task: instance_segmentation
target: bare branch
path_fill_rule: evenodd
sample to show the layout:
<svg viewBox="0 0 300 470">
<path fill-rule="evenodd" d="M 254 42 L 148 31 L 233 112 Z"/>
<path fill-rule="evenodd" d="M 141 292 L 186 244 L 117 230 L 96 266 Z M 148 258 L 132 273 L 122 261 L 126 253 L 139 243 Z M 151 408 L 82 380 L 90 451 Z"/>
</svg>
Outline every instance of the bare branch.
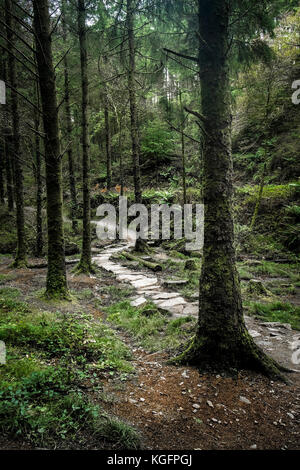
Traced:
<svg viewBox="0 0 300 470">
<path fill-rule="evenodd" d="M 168 53 L 170 53 L 183 58 L 186 59 L 190 60 L 194 62 L 199 63 L 198 58 L 181 53 L 176 52 L 172 50 L 165 48 L 163 48 L 164 51 Z"/>
<path fill-rule="evenodd" d="M 205 116 L 198 112 L 190 109 L 188 107 L 184 106 L 184 110 L 190 114 L 194 115 L 196 117 L 202 121 L 206 121 L 206 120 Z"/>
</svg>

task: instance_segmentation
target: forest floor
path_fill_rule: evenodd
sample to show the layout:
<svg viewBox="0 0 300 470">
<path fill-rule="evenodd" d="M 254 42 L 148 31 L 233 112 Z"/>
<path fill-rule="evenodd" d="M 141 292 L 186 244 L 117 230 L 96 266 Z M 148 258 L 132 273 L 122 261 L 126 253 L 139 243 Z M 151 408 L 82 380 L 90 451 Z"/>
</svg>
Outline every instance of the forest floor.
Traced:
<svg viewBox="0 0 300 470">
<path fill-rule="evenodd" d="M 10 259 L 2 257 L 0 275 L 7 276 L 4 287 L 17 288 L 21 293 L 21 299 L 41 310 L 69 313 L 83 311 L 91 313 L 96 320 L 102 321 L 113 329 L 130 350 L 132 355 L 130 362 L 134 369 L 132 373 L 117 373 L 104 369 L 97 372 L 97 393 L 95 389 L 95 380 L 86 379 L 84 391 L 96 402 L 101 402 L 101 407 L 136 428 L 141 438 L 141 447 L 145 449 L 184 450 L 198 449 L 205 450 L 229 449 L 234 450 L 265 449 L 299 449 L 300 387 L 300 375 L 298 371 L 288 374 L 288 384 L 271 381 L 255 373 L 247 371 L 237 372 L 235 376 L 201 373 L 196 368 L 168 366 L 167 361 L 174 352 L 192 333 L 196 320 L 188 318 L 186 322 L 178 323 L 178 319 L 165 319 L 162 327 L 154 328 L 149 318 L 144 327 L 150 331 L 142 334 L 129 322 L 116 321 L 116 310 L 131 309 L 127 299 L 136 293 L 124 282 L 118 281 L 115 275 L 99 268 L 93 277 L 73 275 L 72 267 L 68 267 L 69 285 L 72 293 L 76 294 L 76 301 L 60 304 L 45 302 L 39 294 L 45 285 L 46 269 L 23 269 L 13 272 L 9 266 Z M 269 327 L 260 319 L 250 316 L 248 327 L 257 332 L 257 339 L 268 354 L 292 368 L 290 341 L 300 339 L 300 332 L 274 324 Z M 0 440 L 0 449 L 37 448 L 20 437 L 16 440 L 3 436 Z M 136 265 L 122 260 L 121 264 L 136 270 Z M 171 323 L 176 326 L 174 335 L 169 333 Z M 99 444 L 92 442 L 90 448 L 104 448 Z M 297 304 L 299 299 L 293 293 L 293 301 Z M 183 287 L 187 296 L 195 297 Z M 292 369 L 300 369 L 295 364 Z M 80 448 L 74 443 L 73 448 Z M 270 281 L 267 273 L 266 280 Z"/>
</svg>

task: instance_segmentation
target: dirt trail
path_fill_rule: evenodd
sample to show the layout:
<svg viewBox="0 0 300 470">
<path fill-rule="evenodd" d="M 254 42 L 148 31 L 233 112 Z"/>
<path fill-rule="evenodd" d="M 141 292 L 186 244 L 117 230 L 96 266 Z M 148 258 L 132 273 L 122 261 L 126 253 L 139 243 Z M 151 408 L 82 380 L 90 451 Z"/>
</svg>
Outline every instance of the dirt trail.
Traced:
<svg viewBox="0 0 300 470">
<path fill-rule="evenodd" d="M 299 430 L 300 400 L 299 391 L 300 367 L 292 363 L 292 345 L 300 339 L 300 333 L 291 330 L 288 325 L 274 324 L 264 324 L 250 317 L 245 317 L 247 326 L 255 341 L 269 354 L 284 365 L 296 371 L 288 376 L 291 384 L 274 383 L 254 373 L 242 372 L 235 378 L 216 375 L 201 374 L 195 368 L 170 366 L 166 364 L 168 354 L 160 353 L 149 354 L 141 348 L 134 348 L 131 337 L 121 334 L 123 341 L 132 348 L 137 376 L 118 391 L 113 379 L 108 379 L 104 390 L 115 399 L 111 411 L 136 426 L 141 432 L 144 448 L 152 449 L 299 449 Z M 180 296 L 169 292 L 161 286 L 156 278 L 143 271 L 135 272 L 110 259 L 111 255 L 122 250 L 124 246 L 111 246 L 93 260 L 105 270 L 115 273 L 117 280 L 128 283 L 137 288 L 137 296 L 133 297 L 132 301 L 151 299 L 174 316 L 182 316 L 185 309 L 196 306 L 185 301 L 172 305 L 172 301 Z M 162 302 L 171 301 L 164 307 Z M 153 283 L 147 283 L 147 279 L 152 279 Z M 183 308 L 179 311 L 178 306 Z"/>
<path fill-rule="evenodd" d="M 170 366 L 166 364 L 168 357 L 167 353 L 158 353 L 150 354 L 135 345 L 133 338 L 126 334 L 118 332 L 121 338 L 133 351 L 133 364 L 137 373 L 125 382 L 105 374 L 99 378 L 103 384 L 103 391 L 111 400 L 107 403 L 101 401 L 101 406 L 107 407 L 108 411 L 132 424 L 141 432 L 143 448 L 148 449 L 184 450 L 195 449 L 299 449 L 299 420 L 300 414 L 299 373 L 289 374 L 290 384 L 274 383 L 254 373 L 242 372 L 235 377 L 230 377 L 200 373 L 195 368 Z M 282 363 L 291 367 L 289 343 L 291 335 L 299 337 L 299 333 L 280 327 L 260 325 L 254 318 L 247 319 L 249 329 L 257 332 L 254 340 L 266 342 L 263 346 L 267 352 Z M 9 284 L 24 290 L 25 298 L 29 291 L 35 291 L 44 287 L 46 271 L 42 269 L 37 272 L 33 270 L 19 270 L 17 275 Z M 79 291 L 85 288 L 96 289 L 99 282 L 110 285 L 112 276 L 104 271 L 102 281 L 84 276 L 73 277 L 69 268 L 69 276 L 70 287 Z M 101 312 L 95 311 L 92 300 L 85 300 L 86 308 L 94 312 L 96 317 L 101 316 Z M 2 273 L 11 273 L 8 263 L 0 269 Z M 31 300 L 43 307 L 40 300 L 35 296 Z M 166 290 L 159 286 L 160 293 Z M 72 307 L 82 308 L 82 304 Z M 65 309 L 72 308 L 66 304 Z"/>
</svg>

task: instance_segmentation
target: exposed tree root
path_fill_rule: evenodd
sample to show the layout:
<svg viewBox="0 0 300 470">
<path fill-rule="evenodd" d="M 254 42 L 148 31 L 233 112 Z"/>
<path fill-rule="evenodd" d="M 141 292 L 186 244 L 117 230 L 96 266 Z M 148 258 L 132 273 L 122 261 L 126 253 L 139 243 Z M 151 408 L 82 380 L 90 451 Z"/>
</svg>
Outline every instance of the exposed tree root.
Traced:
<svg viewBox="0 0 300 470">
<path fill-rule="evenodd" d="M 205 371 L 210 370 L 231 372 L 237 369 L 246 369 L 256 371 L 261 373 L 269 378 L 282 381 L 286 383 L 287 379 L 283 376 L 282 372 L 289 372 L 289 370 L 279 365 L 276 361 L 269 357 L 256 345 L 246 329 L 241 333 L 239 333 L 241 339 L 232 341 L 232 338 L 228 340 L 221 340 L 217 341 L 206 336 L 201 336 L 200 332 L 194 336 L 185 351 L 178 356 L 170 360 L 170 363 L 178 365 L 188 365 L 195 366 L 201 370 Z"/>
</svg>

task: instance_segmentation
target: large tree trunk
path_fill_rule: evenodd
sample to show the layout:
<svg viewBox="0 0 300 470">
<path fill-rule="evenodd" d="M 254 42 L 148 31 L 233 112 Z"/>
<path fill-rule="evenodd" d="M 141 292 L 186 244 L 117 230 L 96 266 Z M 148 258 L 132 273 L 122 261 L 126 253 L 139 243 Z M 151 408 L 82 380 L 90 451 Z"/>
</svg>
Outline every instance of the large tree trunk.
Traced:
<svg viewBox="0 0 300 470">
<path fill-rule="evenodd" d="M 4 205 L 5 201 L 5 194 L 4 175 L 5 155 L 5 144 L 4 139 L 1 139 L 0 146 L 0 204 L 3 205 Z"/>
<path fill-rule="evenodd" d="M 11 148 L 9 140 L 10 140 L 8 136 L 4 136 L 4 149 L 5 161 L 6 183 L 7 192 L 8 208 L 9 212 L 13 212 L 14 208 L 14 200 L 13 187 L 12 166 L 12 155 Z"/>
<path fill-rule="evenodd" d="M 231 147 L 231 106 L 229 82 L 229 70 L 227 57 L 228 45 L 229 2 L 222 0 L 199 0 L 199 32 L 200 44 L 199 57 L 201 77 L 202 112 L 205 117 L 204 126 L 205 133 L 204 162 L 205 235 L 202 270 L 200 279 L 199 318 L 198 331 L 190 347 L 175 361 L 193 364 L 201 367 L 218 369 L 245 368 L 256 369 L 270 375 L 279 376 L 278 366 L 256 346 L 248 332 L 244 322 L 239 277 L 235 266 L 234 237 L 232 210 L 232 170 Z"/>
<path fill-rule="evenodd" d="M 135 0 L 127 0 L 127 5 L 126 24 L 128 37 L 129 49 L 128 80 L 129 99 L 130 105 L 131 129 L 132 153 L 134 180 L 135 204 L 142 204 L 141 174 L 140 173 L 140 154 L 139 131 L 138 113 L 136 95 L 135 77 L 136 71 L 135 48 L 134 23 Z M 144 240 L 137 238 L 135 245 L 135 251 L 142 252 L 147 250 L 147 246 Z"/>
<path fill-rule="evenodd" d="M 182 101 L 182 93 L 180 89 L 179 96 L 180 105 L 181 123 L 181 139 L 182 159 L 182 176 L 183 196 L 183 203 L 185 204 L 187 203 L 186 190 L 186 164 L 185 149 L 184 122 L 185 121 L 184 112 Z"/>
<path fill-rule="evenodd" d="M 47 200 L 48 251 L 48 270 L 47 277 L 46 296 L 54 298 L 68 298 L 68 292 L 66 274 L 64 246 L 62 199 L 62 174 L 61 159 L 58 126 L 58 117 L 57 102 L 55 84 L 55 76 L 52 57 L 49 8 L 48 0 L 33 0 L 34 14 L 34 26 L 37 39 L 37 59 L 43 116 L 45 139 L 46 178 Z"/>
<path fill-rule="evenodd" d="M 42 215 L 42 193 L 43 189 L 42 180 L 42 161 L 40 147 L 41 143 L 40 142 L 39 132 L 40 128 L 40 118 L 38 110 L 35 110 L 34 123 L 35 121 L 35 145 L 36 167 L 36 253 L 37 257 L 41 257 L 43 254 L 43 238 Z M 34 86 L 35 90 L 34 91 L 36 99 L 35 100 L 38 109 L 40 107 L 39 90 L 39 85 L 37 80 Z"/>
<path fill-rule="evenodd" d="M 81 259 L 78 268 L 80 272 L 88 273 L 92 271 L 91 256 L 91 238 L 90 215 L 90 180 L 89 176 L 90 168 L 89 143 L 88 126 L 88 80 L 87 57 L 87 46 L 86 23 L 86 11 L 85 0 L 78 0 L 78 28 L 80 51 L 81 73 L 82 103 L 82 161 L 83 183 L 83 234 Z"/>
<path fill-rule="evenodd" d="M 6 19 L 7 29 L 7 47 L 10 52 L 8 60 L 8 72 L 11 89 L 11 104 L 13 135 L 13 153 L 15 184 L 16 212 L 17 228 L 17 250 L 14 263 L 14 267 L 18 268 L 26 266 L 27 262 L 26 251 L 26 239 L 25 230 L 24 207 L 23 171 L 20 159 L 20 122 L 18 96 L 16 91 L 17 89 L 17 79 L 16 62 L 13 54 L 14 52 L 12 45 L 13 45 L 15 38 L 13 31 L 16 26 L 13 22 L 12 17 L 12 4 L 11 0 L 5 0 Z"/>
<path fill-rule="evenodd" d="M 127 0 L 127 11 L 126 22 L 129 45 L 129 55 L 128 78 L 128 84 L 130 107 L 131 129 L 132 152 L 134 179 L 135 199 L 135 203 L 142 203 L 141 181 L 139 157 L 140 159 L 138 118 L 136 98 L 135 75 L 136 70 L 135 55 L 134 23 L 134 0 Z"/>
<path fill-rule="evenodd" d="M 77 217 L 77 199 L 75 179 L 74 166 L 73 152 L 72 145 L 72 123 L 71 118 L 70 95 L 70 85 L 69 74 L 68 55 L 66 54 L 64 58 L 64 81 L 65 103 L 65 110 L 66 130 L 68 149 L 69 182 L 70 191 L 71 199 L 71 211 L 72 227 L 74 232 L 77 232 L 78 228 Z M 66 44 L 67 40 L 67 31 L 65 14 L 66 2 L 65 0 L 62 0 L 61 7 L 62 16 L 63 38 Z"/>
<path fill-rule="evenodd" d="M 111 150 L 111 139 L 110 132 L 109 113 L 108 102 L 107 91 L 105 87 L 104 105 L 105 127 L 105 131 L 106 151 L 107 173 L 107 189 L 109 190 L 112 186 L 112 171 Z"/>
</svg>

